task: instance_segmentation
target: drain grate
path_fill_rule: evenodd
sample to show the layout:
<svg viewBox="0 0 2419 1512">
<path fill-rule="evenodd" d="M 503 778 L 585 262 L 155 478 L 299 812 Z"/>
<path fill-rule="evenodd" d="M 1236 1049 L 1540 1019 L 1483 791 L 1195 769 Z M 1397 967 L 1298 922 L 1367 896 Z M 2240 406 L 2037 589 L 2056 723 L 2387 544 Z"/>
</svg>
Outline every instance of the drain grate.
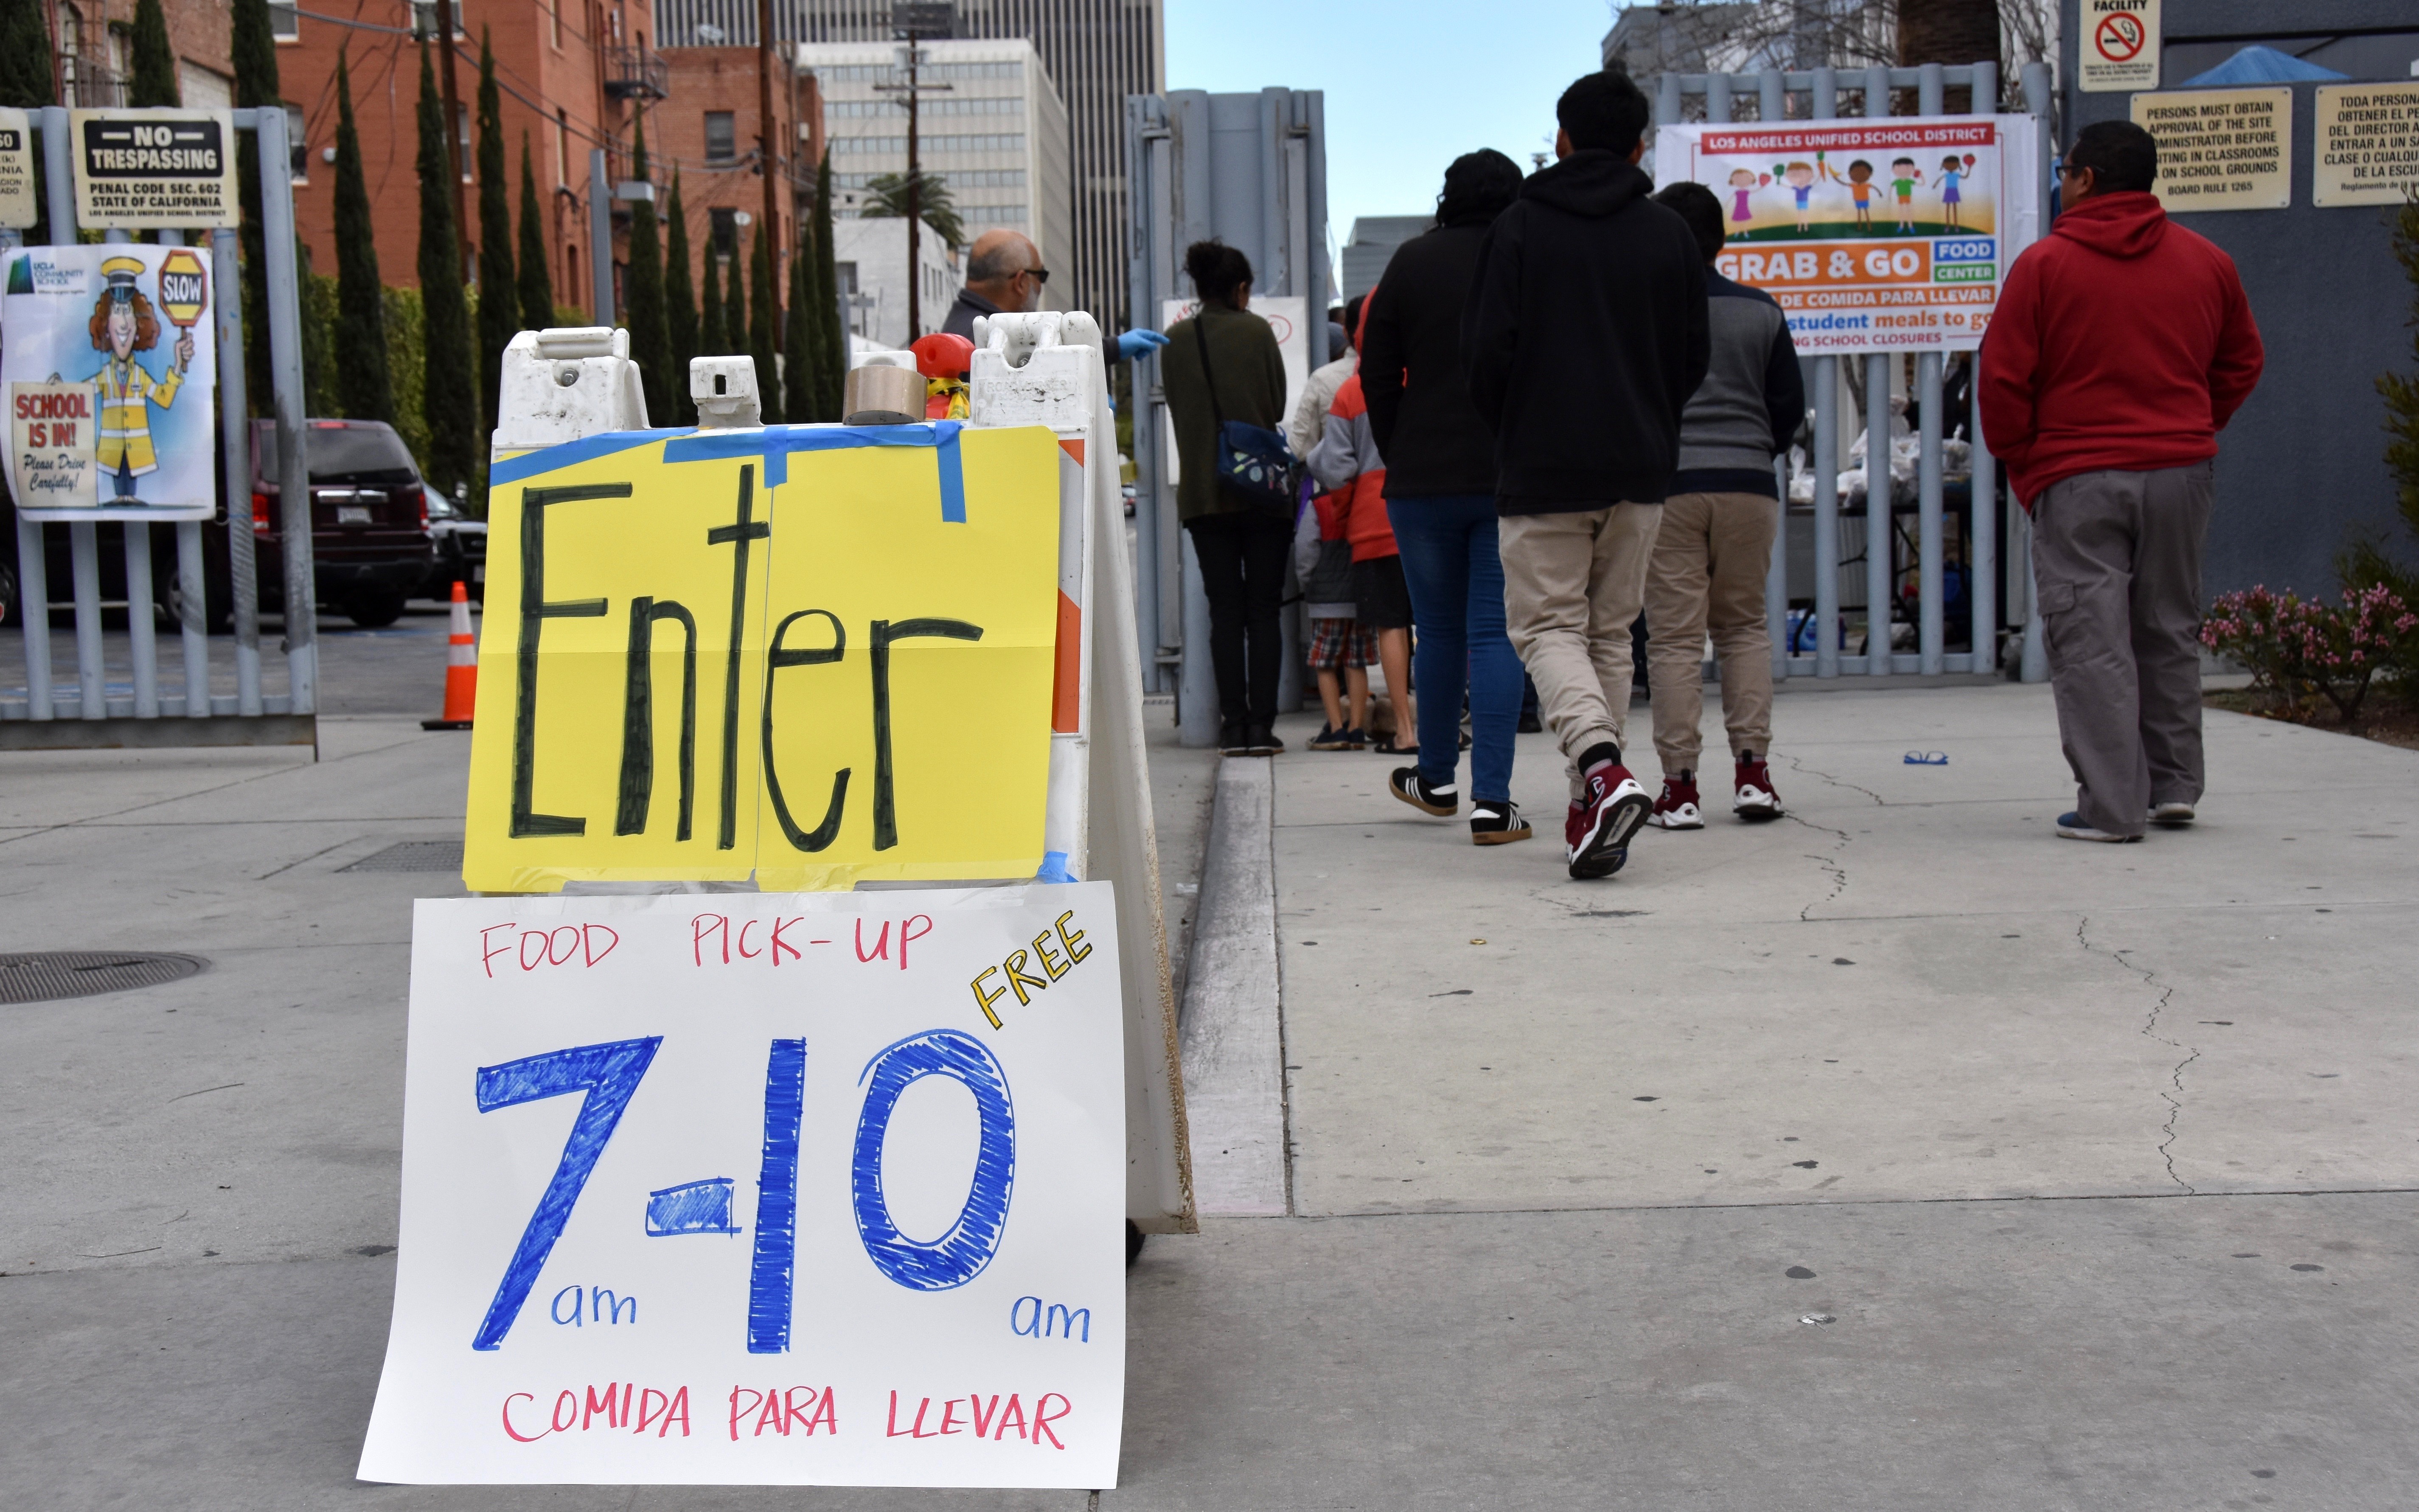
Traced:
<svg viewBox="0 0 2419 1512">
<path fill-rule="evenodd" d="M 390 872 L 460 873 L 463 866 L 463 843 L 457 840 L 401 841 L 337 870 L 341 872 Z"/>
<path fill-rule="evenodd" d="M 0 1005 L 25 1004 L 92 995 L 162 984 L 193 975 L 207 964 L 201 958 L 180 954 L 143 952 L 54 951 L 0 954 Z"/>
</svg>

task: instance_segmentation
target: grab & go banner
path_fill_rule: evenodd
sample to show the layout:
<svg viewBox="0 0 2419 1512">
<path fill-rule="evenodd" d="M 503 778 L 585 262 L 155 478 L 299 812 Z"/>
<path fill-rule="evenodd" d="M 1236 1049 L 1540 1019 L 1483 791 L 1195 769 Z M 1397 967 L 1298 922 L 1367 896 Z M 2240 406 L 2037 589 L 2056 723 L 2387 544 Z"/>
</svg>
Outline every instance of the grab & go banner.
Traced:
<svg viewBox="0 0 2419 1512">
<path fill-rule="evenodd" d="M 417 1483 L 810 1484 L 1101 1489 L 1116 1485 L 1123 1396 L 1125 1113 L 1118 952 L 1110 884 L 920 891 L 420 901 L 415 911 L 396 1294 L 386 1362 L 358 1473 L 365 1480 Z"/>
<path fill-rule="evenodd" d="M 1767 292 L 1782 306 L 1799 354 L 1963 350 L 1978 347 L 2009 265 L 2037 233 L 2039 208 L 2036 124 L 2026 116 L 1977 116 L 1734 124 L 1682 124 L 1658 127 L 1655 163 L 1660 184 L 1691 180 L 1710 187 L 1722 205 L 1729 239 L 1716 265 L 1725 276 Z"/>
<path fill-rule="evenodd" d="M 483 636 L 465 844 L 465 882 L 485 892 L 554 892 L 566 881 L 748 880 L 766 889 L 847 888 L 863 880 L 1011 879 L 1034 876 L 1043 861 L 1059 594 L 1060 446 L 1044 427 L 972 428 L 948 421 L 915 425 L 612 433 L 499 460 L 492 466 L 486 633 Z"/>
</svg>

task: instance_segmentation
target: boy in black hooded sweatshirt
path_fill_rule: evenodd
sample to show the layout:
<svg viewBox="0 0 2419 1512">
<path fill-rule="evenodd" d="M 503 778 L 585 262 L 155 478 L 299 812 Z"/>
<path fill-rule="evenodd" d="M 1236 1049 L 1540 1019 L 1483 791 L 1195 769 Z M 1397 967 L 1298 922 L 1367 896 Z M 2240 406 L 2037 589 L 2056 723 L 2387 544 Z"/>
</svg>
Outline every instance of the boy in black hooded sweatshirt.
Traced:
<svg viewBox="0 0 2419 1512">
<path fill-rule="evenodd" d="M 1642 609 L 1647 564 L 1677 461 L 1679 417 L 1709 366 L 1709 333 L 1704 266 L 1692 233 L 1677 214 L 1652 200 L 1653 181 L 1636 166 L 1650 109 L 1627 75 L 1607 71 L 1580 78 L 1558 100 L 1557 162 L 1526 180 L 1519 199 L 1495 222 L 1480 253 L 1462 332 L 1470 396 L 1494 433 L 1508 631 L 1538 690 L 1546 722 L 1568 760 L 1573 796 L 1564 829 L 1569 873 L 1583 879 L 1615 873 L 1653 801 L 1622 763 L 1623 728 L 1631 687 L 1631 625 Z"/>
</svg>

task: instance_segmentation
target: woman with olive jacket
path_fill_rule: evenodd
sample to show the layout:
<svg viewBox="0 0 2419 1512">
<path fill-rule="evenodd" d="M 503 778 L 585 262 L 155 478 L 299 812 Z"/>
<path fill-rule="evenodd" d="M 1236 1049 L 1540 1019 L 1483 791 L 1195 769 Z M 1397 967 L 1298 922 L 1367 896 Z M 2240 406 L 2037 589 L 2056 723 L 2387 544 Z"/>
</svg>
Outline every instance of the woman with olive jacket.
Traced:
<svg viewBox="0 0 2419 1512">
<path fill-rule="evenodd" d="M 1247 311 L 1253 270 L 1241 252 L 1211 239 L 1189 247 L 1184 263 L 1201 301 L 1199 314 L 1172 327 L 1157 360 L 1179 453 L 1178 515 L 1193 540 L 1210 612 L 1211 654 L 1222 712 L 1221 747 L 1228 755 L 1272 755 L 1285 748 L 1272 731 L 1282 658 L 1280 611 L 1293 520 L 1250 503 L 1221 486 L 1217 466 L 1217 429 L 1222 419 L 1276 429 L 1283 424 L 1287 383 L 1276 338 L 1266 321 Z"/>
</svg>

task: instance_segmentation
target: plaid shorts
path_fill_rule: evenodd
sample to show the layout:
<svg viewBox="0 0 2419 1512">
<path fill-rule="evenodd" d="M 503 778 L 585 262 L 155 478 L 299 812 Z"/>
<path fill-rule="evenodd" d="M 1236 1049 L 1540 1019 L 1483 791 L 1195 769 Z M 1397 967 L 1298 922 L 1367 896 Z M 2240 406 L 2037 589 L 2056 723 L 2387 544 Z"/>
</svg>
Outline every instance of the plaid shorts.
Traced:
<svg viewBox="0 0 2419 1512">
<path fill-rule="evenodd" d="M 1313 621 L 1313 639 L 1308 657 L 1313 670 L 1338 670 L 1374 665 L 1379 660 L 1374 632 L 1360 627 L 1358 620 L 1319 618 Z"/>
</svg>

